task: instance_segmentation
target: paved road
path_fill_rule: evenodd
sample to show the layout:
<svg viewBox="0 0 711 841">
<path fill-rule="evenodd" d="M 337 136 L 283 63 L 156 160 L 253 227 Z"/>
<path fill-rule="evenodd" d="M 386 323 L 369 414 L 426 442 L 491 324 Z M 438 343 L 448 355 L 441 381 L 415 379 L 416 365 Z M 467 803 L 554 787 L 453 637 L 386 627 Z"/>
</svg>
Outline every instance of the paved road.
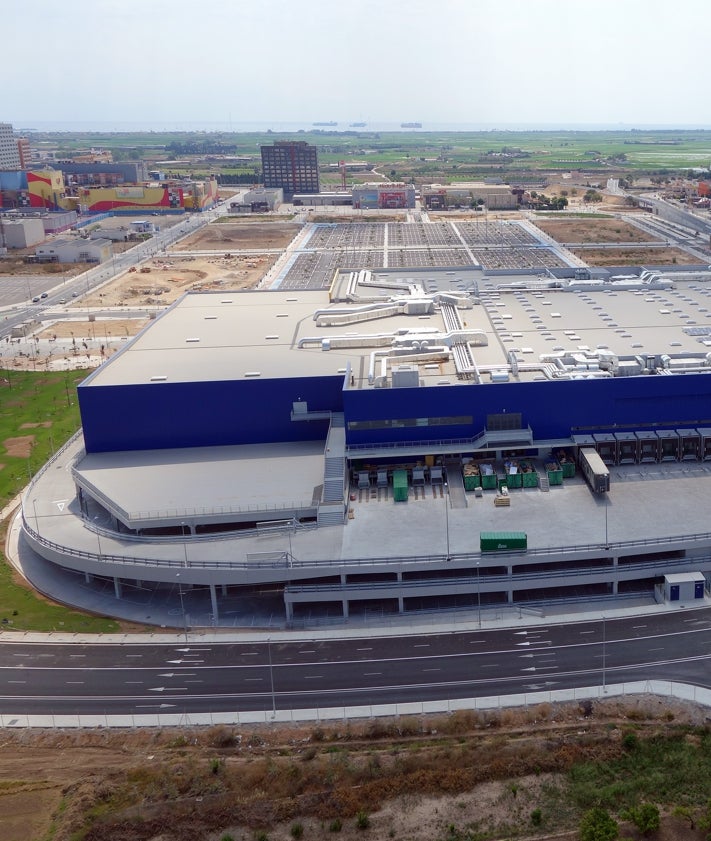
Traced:
<svg viewBox="0 0 711 841">
<path fill-rule="evenodd" d="M 193 713 L 385 704 L 445 699 L 483 697 L 641 680 L 674 679 L 710 688 L 711 609 L 550 626 L 389 637 L 372 637 L 285 642 L 221 642 L 157 644 L 36 644 L 8 642 L 0 646 L 0 661 L 4 690 L 0 698 L 0 712 L 7 714 L 138 714 L 156 710 Z"/>
<path fill-rule="evenodd" d="M 41 320 L 47 318 L 48 311 L 61 305 L 59 301 L 80 298 L 92 290 L 155 254 L 166 250 L 177 242 L 219 217 L 226 214 L 229 204 L 229 200 L 208 211 L 194 215 L 188 215 L 177 224 L 159 232 L 150 239 L 140 243 L 130 250 L 116 255 L 110 260 L 64 282 L 61 277 L 57 276 L 57 289 L 39 303 L 29 303 L 3 308 L 3 318 L 0 322 L 0 339 L 10 334 L 13 327 L 31 319 Z"/>
</svg>

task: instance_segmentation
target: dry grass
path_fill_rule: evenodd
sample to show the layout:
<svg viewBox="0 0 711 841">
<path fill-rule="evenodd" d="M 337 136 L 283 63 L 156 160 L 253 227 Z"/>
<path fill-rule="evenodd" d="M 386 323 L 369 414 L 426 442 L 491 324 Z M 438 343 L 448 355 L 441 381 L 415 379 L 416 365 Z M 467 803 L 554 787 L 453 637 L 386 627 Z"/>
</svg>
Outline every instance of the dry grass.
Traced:
<svg viewBox="0 0 711 841">
<path fill-rule="evenodd" d="M 267 832 L 270 841 L 290 838 L 290 828 L 297 820 L 304 828 L 303 838 L 329 839 L 331 822 L 341 821 L 341 839 L 364 837 L 356 822 L 359 812 L 369 816 L 371 838 L 397 837 L 417 841 L 477 837 L 483 839 L 543 834 L 561 839 L 578 817 L 565 799 L 564 774 L 581 760 L 606 762 L 624 755 L 621 725 L 632 717 L 640 739 L 665 731 L 669 717 L 696 723 L 703 719 L 703 711 L 650 699 L 632 699 L 589 707 L 543 704 L 526 709 L 484 712 L 462 711 L 449 716 L 368 721 L 325 726 L 265 729 L 222 726 L 196 730 L 56 735 L 51 738 L 62 745 L 62 756 L 74 755 L 77 766 L 64 791 L 65 810 L 54 821 L 55 841 L 81 837 L 86 841 L 185 841 L 196 838 L 218 841 L 226 834 L 249 841 L 260 831 Z M 99 745 L 105 751 L 107 771 L 80 766 L 83 752 L 93 753 Z M 546 819 L 537 832 L 530 824 L 530 813 L 540 807 Z M 22 750 L 13 755 L 21 764 Z"/>
</svg>

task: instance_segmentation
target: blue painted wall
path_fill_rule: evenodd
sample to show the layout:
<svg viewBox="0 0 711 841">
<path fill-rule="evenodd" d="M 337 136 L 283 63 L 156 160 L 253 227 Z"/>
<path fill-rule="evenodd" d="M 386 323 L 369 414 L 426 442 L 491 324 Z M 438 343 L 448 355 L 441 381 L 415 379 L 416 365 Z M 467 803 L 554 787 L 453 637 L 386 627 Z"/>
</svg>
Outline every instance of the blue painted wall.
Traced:
<svg viewBox="0 0 711 841">
<path fill-rule="evenodd" d="M 347 442 L 351 445 L 400 441 L 433 440 L 474 436 L 485 428 L 487 414 L 521 413 L 524 426 L 529 425 L 538 439 L 567 437 L 572 433 L 606 429 L 631 429 L 711 426 L 711 372 L 706 374 L 605 379 L 429 387 L 406 389 L 346 390 L 344 396 Z M 471 415 L 473 419 L 471 426 L 424 426 L 390 429 L 353 431 L 348 428 L 348 422 L 354 420 L 437 417 Z"/>
<path fill-rule="evenodd" d="M 161 383 L 125 386 L 80 385 L 78 391 L 87 452 L 221 445 L 325 439 L 327 422 L 291 422 L 290 415 L 294 400 L 305 400 L 310 410 L 345 411 L 347 440 L 350 445 L 404 441 L 421 441 L 471 437 L 485 429 L 487 414 L 519 413 L 538 439 L 570 437 L 571 433 L 588 431 L 711 426 L 711 373 L 695 375 L 653 376 L 616 379 L 425 387 L 409 389 L 343 389 L 342 377 L 188 383 Z M 348 421 L 401 418 L 421 418 L 472 415 L 470 426 L 422 426 L 353 431 L 348 428 Z"/>
<path fill-rule="evenodd" d="M 208 446 L 325 439 L 328 427 L 325 421 L 291 422 L 292 401 L 299 399 L 307 401 L 310 410 L 341 410 L 343 376 L 318 378 L 184 383 L 157 383 L 123 386 L 101 386 L 84 383 L 78 387 L 78 392 L 86 450 L 92 452 Z"/>
</svg>

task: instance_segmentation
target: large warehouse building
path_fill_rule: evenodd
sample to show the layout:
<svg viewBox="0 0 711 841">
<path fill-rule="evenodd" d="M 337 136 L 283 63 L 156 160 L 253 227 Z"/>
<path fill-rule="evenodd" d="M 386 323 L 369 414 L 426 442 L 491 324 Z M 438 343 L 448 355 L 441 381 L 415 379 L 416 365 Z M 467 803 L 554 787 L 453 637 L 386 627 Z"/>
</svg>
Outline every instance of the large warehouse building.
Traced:
<svg viewBox="0 0 711 841">
<path fill-rule="evenodd" d="M 654 276 L 621 280 L 543 279 L 537 276 L 489 277 L 479 268 L 337 271 L 329 291 L 204 293 L 185 296 L 78 387 L 84 434 L 59 456 L 67 470 L 47 470 L 31 485 L 24 512 L 24 535 L 36 553 L 67 570 L 111 583 L 118 598 L 127 586 L 174 586 L 176 579 L 208 594 L 211 622 L 220 621 L 223 599 L 261 587 L 276 588 L 289 620 L 302 611 L 336 610 L 341 616 L 374 604 L 392 612 L 476 603 L 491 606 L 633 594 L 662 599 L 680 574 L 696 584 L 700 597 L 711 566 L 711 536 L 705 532 L 706 461 L 711 460 L 711 290 L 693 280 L 673 285 Z M 56 499 L 71 500 L 57 512 L 51 506 Z"/>
</svg>

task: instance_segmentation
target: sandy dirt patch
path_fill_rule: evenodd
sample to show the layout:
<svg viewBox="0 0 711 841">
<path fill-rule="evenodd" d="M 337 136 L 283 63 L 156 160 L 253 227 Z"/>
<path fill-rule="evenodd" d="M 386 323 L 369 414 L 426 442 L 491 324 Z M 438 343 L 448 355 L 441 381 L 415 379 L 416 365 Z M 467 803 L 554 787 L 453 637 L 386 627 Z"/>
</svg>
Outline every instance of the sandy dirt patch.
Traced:
<svg viewBox="0 0 711 841">
<path fill-rule="evenodd" d="M 213 223 L 203 228 L 174 246 L 175 250 L 212 250 L 247 249 L 253 250 L 264 249 L 285 249 L 300 230 L 301 226 L 295 223 L 281 222 L 258 223 L 245 220 L 244 222 Z"/>
<path fill-rule="evenodd" d="M 121 336 L 126 337 L 135 335 L 150 322 L 148 318 L 123 318 L 97 319 L 91 322 L 85 317 L 81 319 L 57 321 L 42 330 L 36 337 L 43 339 L 75 339 L 77 343 L 102 340 L 105 342 L 109 337 L 114 341 L 121 341 Z"/>
<path fill-rule="evenodd" d="M 39 427 L 46 428 L 50 428 L 53 422 L 49 421 L 33 423 L 30 422 L 21 424 L 19 429 L 35 428 Z"/>
<path fill-rule="evenodd" d="M 29 458 L 35 441 L 35 435 L 29 435 L 5 439 L 2 443 L 8 455 L 13 457 L 22 458 Z"/>
<path fill-rule="evenodd" d="M 674 248 L 596 249 L 574 249 L 570 250 L 589 265 L 601 267 L 610 266 L 645 265 L 669 265 L 678 264 L 687 265 L 691 264 L 695 265 L 699 264 L 699 259 L 680 249 Z"/>
<path fill-rule="evenodd" d="M 628 223 L 617 219 L 587 219 L 583 218 L 567 219 L 543 219 L 535 218 L 534 224 L 558 242 L 565 243 L 618 243 L 659 242 L 659 238 Z"/>
<path fill-rule="evenodd" d="M 233 254 L 229 256 L 161 258 L 156 257 L 142 265 L 151 271 L 127 272 L 72 304 L 73 309 L 122 306 L 167 306 L 189 291 L 230 291 L 254 288 L 278 258 L 278 254 L 263 255 L 255 254 L 246 255 Z"/>
</svg>

